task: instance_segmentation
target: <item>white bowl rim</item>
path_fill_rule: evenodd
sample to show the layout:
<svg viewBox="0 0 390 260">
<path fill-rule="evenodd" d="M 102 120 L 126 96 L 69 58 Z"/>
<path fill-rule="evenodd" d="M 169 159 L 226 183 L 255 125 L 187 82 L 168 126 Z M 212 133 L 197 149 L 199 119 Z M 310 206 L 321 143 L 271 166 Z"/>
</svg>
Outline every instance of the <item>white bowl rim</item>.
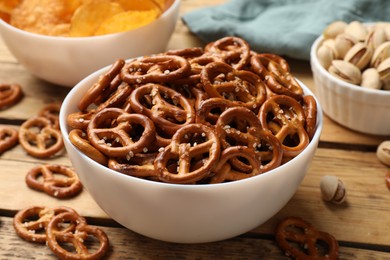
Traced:
<svg viewBox="0 0 390 260">
<path fill-rule="evenodd" d="M 180 3 L 181 0 L 171 0 L 173 1 L 171 5 L 156 19 L 150 23 L 140 27 L 131 30 L 120 32 L 101 35 L 94 36 L 80 37 L 54 36 L 35 33 L 23 30 L 11 25 L 7 22 L 0 18 L 0 25 L 18 33 L 30 37 L 40 39 L 49 39 L 55 41 L 66 41 L 70 42 L 83 41 L 95 41 L 101 38 L 115 38 L 119 35 L 124 34 L 128 34 L 132 33 L 137 34 L 138 31 L 150 26 L 154 26 L 152 25 L 162 19 L 171 14 L 177 7 Z"/>
<path fill-rule="evenodd" d="M 390 98 L 390 91 L 388 90 L 381 90 L 373 89 L 362 87 L 361 86 L 349 83 L 337 78 L 328 72 L 319 62 L 316 52 L 319 46 L 319 45 L 324 39 L 323 35 L 320 35 L 314 42 L 312 45 L 310 53 L 311 61 L 318 69 L 323 75 L 329 76 L 329 78 L 338 84 L 350 90 L 355 91 L 361 93 L 374 95 L 372 94 L 379 94 L 386 97 Z"/>
<path fill-rule="evenodd" d="M 268 175 L 275 174 L 280 174 L 279 172 L 293 163 L 298 159 L 303 156 L 304 153 L 318 145 L 323 127 L 323 111 L 319 101 L 310 89 L 298 79 L 297 80 L 304 90 L 304 94 L 311 95 L 315 98 L 317 105 L 317 116 L 316 129 L 315 133 L 307 147 L 299 154 L 291 160 L 270 171 L 244 179 L 235 181 L 212 184 L 178 184 L 154 181 L 132 176 L 118 172 L 100 164 L 79 151 L 69 140 L 66 120 L 63 109 L 61 107 L 59 116 L 60 120 L 61 132 L 65 142 L 68 142 L 87 162 L 94 164 L 98 167 L 104 167 L 106 171 L 110 172 L 120 178 L 126 179 L 130 178 L 132 181 L 144 183 L 146 182 L 153 185 L 168 187 L 173 187 L 181 189 L 216 189 L 229 186 L 230 185 L 245 185 L 246 182 L 250 182 L 256 179 L 263 178 Z M 97 77 L 103 73 L 111 67 L 111 64 L 94 72 L 82 80 L 69 91 L 62 104 L 65 104 L 69 102 L 70 97 L 74 95 L 74 92 L 78 92 L 81 85 L 92 78 Z M 127 62 L 134 59 L 133 58 L 125 60 Z"/>
</svg>

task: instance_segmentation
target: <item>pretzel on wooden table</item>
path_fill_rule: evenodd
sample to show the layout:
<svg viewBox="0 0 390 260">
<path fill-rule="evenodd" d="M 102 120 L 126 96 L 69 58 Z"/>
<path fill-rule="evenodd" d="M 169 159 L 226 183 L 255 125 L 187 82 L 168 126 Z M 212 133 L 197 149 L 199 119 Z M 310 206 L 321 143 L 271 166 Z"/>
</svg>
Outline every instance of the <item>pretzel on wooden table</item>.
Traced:
<svg viewBox="0 0 390 260">
<path fill-rule="evenodd" d="M 295 259 L 309 260 L 313 259 L 324 260 L 334 260 L 338 259 L 339 251 L 339 246 L 337 241 L 333 236 L 328 233 L 316 230 L 316 228 L 309 223 L 300 218 L 294 217 L 289 217 L 279 222 L 279 223 L 276 229 L 276 240 L 279 247 L 283 250 L 285 254 L 294 258 Z"/>
<path fill-rule="evenodd" d="M 0 109 L 8 108 L 9 107 L 14 105 L 20 101 L 24 95 L 21 86 L 17 84 L 0 84 Z"/>
<path fill-rule="evenodd" d="M 105 232 L 101 229 L 87 224 L 86 219 L 73 212 L 64 212 L 54 217 L 49 223 L 46 230 L 47 236 L 47 244 L 52 251 L 56 255 L 61 259 L 102 259 L 107 253 L 109 249 L 109 241 Z M 87 244 L 92 242 L 98 244 L 97 249 L 91 249 Z M 62 229 L 63 225 L 68 223 L 72 228 Z M 74 250 L 67 246 L 65 244 L 72 244 Z"/>
<path fill-rule="evenodd" d="M 17 145 L 18 141 L 18 130 L 11 127 L 0 127 L 0 154 L 1 154 L 6 151 Z"/>
<path fill-rule="evenodd" d="M 32 156 L 39 158 L 48 158 L 54 155 L 62 149 L 64 145 L 61 133 L 58 129 L 55 129 L 49 119 L 42 117 L 34 117 L 27 120 L 20 126 L 19 131 L 19 142 L 26 152 Z"/>
<path fill-rule="evenodd" d="M 61 105 L 60 103 L 51 103 L 46 105 L 38 112 L 38 116 L 44 117 L 50 120 L 52 124 L 55 129 L 60 129 L 59 122 L 59 116 Z"/>
<path fill-rule="evenodd" d="M 64 212 L 70 212 L 77 213 L 72 209 L 64 206 L 52 208 L 36 206 L 26 208 L 17 212 L 13 220 L 13 225 L 16 232 L 20 237 L 30 242 L 41 243 L 46 243 L 47 239 L 46 232 L 47 225 L 54 216 Z M 74 227 L 69 226 L 69 230 Z"/>
<path fill-rule="evenodd" d="M 79 179 L 74 171 L 70 168 L 65 166 L 53 164 L 48 164 L 46 165 L 40 165 L 33 168 L 28 172 L 25 178 L 27 184 L 30 188 L 41 191 L 45 192 L 47 194 L 57 198 L 65 198 L 72 197 L 80 193 L 82 189 L 82 185 Z M 60 175 L 61 177 L 57 177 Z"/>
</svg>

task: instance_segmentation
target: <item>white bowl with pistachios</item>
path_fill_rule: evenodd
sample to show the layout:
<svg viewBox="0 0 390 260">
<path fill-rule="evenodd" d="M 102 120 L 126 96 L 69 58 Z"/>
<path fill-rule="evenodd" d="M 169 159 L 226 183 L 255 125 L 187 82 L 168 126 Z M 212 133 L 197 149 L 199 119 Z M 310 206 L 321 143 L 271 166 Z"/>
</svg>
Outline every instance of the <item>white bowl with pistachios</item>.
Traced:
<svg viewBox="0 0 390 260">
<path fill-rule="evenodd" d="M 390 23 L 381 22 L 366 24 L 355 21 L 348 23 L 341 21 L 335 21 L 326 27 L 321 36 L 316 39 L 311 48 L 311 65 L 316 89 L 316 93 L 326 115 L 343 126 L 362 133 L 376 135 L 390 135 Z"/>
</svg>

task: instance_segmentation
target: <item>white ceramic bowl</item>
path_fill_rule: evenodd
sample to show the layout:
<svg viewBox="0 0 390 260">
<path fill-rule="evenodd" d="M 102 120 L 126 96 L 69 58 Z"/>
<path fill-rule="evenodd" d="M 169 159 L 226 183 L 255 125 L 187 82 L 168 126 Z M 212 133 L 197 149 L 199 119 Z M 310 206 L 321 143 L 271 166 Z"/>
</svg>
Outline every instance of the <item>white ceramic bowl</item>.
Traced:
<svg viewBox="0 0 390 260">
<path fill-rule="evenodd" d="M 70 129 L 66 123 L 66 119 L 69 114 L 78 111 L 77 104 L 87 90 L 107 68 L 105 68 L 92 74 L 83 80 L 72 89 L 63 102 L 60 113 L 60 124 L 65 146 L 73 166 L 84 186 L 102 209 L 117 222 L 131 230 L 149 237 L 165 241 L 181 243 L 197 243 L 217 241 L 230 238 L 247 232 L 257 227 L 266 221 L 279 211 L 293 196 L 304 177 L 318 145 L 323 122 L 322 109 L 318 106 L 318 119 L 316 133 L 307 148 L 291 161 L 269 172 L 243 180 L 221 184 L 191 185 L 170 184 L 151 181 L 129 176 L 119 173 L 99 164 L 83 154 L 70 143 L 68 136 Z M 301 83 L 306 94 L 314 95 L 308 88 Z"/>
<path fill-rule="evenodd" d="M 376 90 L 365 88 L 345 82 L 335 77 L 322 67 L 318 60 L 316 53 L 318 48 L 323 40 L 322 36 L 316 39 L 311 48 L 311 67 L 314 79 L 316 90 L 316 94 L 323 108 L 324 113 L 336 122 L 343 126 L 356 131 L 367 134 L 380 135 L 390 135 L 390 91 L 382 90 Z"/>
<path fill-rule="evenodd" d="M 96 70 L 113 63 L 117 58 L 129 58 L 156 53 L 164 51 L 172 34 L 178 18 L 179 12 L 179 8 L 181 0 L 174 0 L 170 6 L 158 19 L 147 25 L 137 29 L 125 32 L 99 36 L 87 37 L 77 37 L 75 38 L 48 36 L 27 32 L 14 27 L 0 19 L 0 32 L 6 44 L 10 51 L 23 66 L 31 73 L 37 77 L 52 83 L 64 86 L 72 87 L 84 78 Z"/>
</svg>

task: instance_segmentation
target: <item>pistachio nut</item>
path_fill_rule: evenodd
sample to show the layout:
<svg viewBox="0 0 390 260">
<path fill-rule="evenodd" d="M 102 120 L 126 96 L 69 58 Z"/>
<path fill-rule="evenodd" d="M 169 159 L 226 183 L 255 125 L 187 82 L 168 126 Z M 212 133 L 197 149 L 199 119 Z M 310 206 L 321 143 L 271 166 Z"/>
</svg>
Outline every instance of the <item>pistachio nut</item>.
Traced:
<svg viewBox="0 0 390 260">
<path fill-rule="evenodd" d="M 378 159 L 384 164 L 388 166 L 390 166 L 390 142 L 389 140 L 387 141 L 383 141 L 382 144 L 381 142 L 377 148 L 376 154 Z"/>
<path fill-rule="evenodd" d="M 321 178 L 320 183 L 320 187 L 321 193 L 323 200 L 337 204 L 339 204 L 343 203 L 346 199 L 346 190 L 344 185 L 342 181 L 335 176 L 327 175 L 326 175 Z"/>
<path fill-rule="evenodd" d="M 362 79 L 361 86 L 366 88 L 375 89 L 381 89 L 382 85 L 382 81 L 381 80 L 378 72 L 376 68 L 369 68 L 365 70 L 364 70 L 362 74 Z"/>
<path fill-rule="evenodd" d="M 345 29 L 345 33 L 346 33 L 353 36 L 359 41 L 363 41 L 366 39 L 368 31 L 366 27 L 361 23 L 358 21 L 353 21 L 348 24 Z"/>
<path fill-rule="evenodd" d="M 343 33 L 346 27 L 347 27 L 347 23 L 343 21 L 334 21 L 325 28 L 323 32 L 323 35 L 325 39 L 334 39 L 338 34 Z"/>
<path fill-rule="evenodd" d="M 376 27 L 371 28 L 371 29 L 367 35 L 365 42 L 368 46 L 370 46 L 374 49 L 375 49 L 380 45 L 386 41 L 386 36 L 384 28 L 375 26 Z"/>
<path fill-rule="evenodd" d="M 375 26 L 378 27 L 382 28 L 384 29 L 387 41 L 390 41 L 390 22 L 377 22 Z"/>
<path fill-rule="evenodd" d="M 325 69 L 328 69 L 331 64 L 331 62 L 335 59 L 335 55 L 334 52 L 329 46 L 325 45 L 321 45 L 318 49 L 317 52 L 317 56 L 320 63 Z"/>
<path fill-rule="evenodd" d="M 344 60 L 349 62 L 355 65 L 361 70 L 365 68 L 369 63 L 371 60 L 373 54 L 373 50 L 372 47 L 367 45 L 367 44 L 360 42 L 358 42 L 347 52 L 344 58 Z"/>
<path fill-rule="evenodd" d="M 354 65 L 346 61 L 342 60 L 333 60 L 331 65 L 328 70 L 330 74 L 331 74 L 340 79 L 353 84 L 359 85 L 361 81 L 361 71 Z"/>
<path fill-rule="evenodd" d="M 379 75 L 381 80 L 385 82 L 389 82 L 390 80 L 390 57 L 381 62 L 377 68 Z"/>
<path fill-rule="evenodd" d="M 390 41 L 387 41 L 378 46 L 375 50 L 372 57 L 371 62 L 371 66 L 374 67 L 378 67 L 380 63 L 390 56 Z"/>
<path fill-rule="evenodd" d="M 339 59 L 343 59 L 348 51 L 350 49 L 358 42 L 357 39 L 350 35 L 345 33 L 341 33 L 335 38 L 334 47 L 337 54 L 337 56 Z"/>
<path fill-rule="evenodd" d="M 335 39 L 325 39 L 322 43 L 321 45 L 326 46 L 332 50 L 334 53 L 335 51 Z"/>
</svg>

